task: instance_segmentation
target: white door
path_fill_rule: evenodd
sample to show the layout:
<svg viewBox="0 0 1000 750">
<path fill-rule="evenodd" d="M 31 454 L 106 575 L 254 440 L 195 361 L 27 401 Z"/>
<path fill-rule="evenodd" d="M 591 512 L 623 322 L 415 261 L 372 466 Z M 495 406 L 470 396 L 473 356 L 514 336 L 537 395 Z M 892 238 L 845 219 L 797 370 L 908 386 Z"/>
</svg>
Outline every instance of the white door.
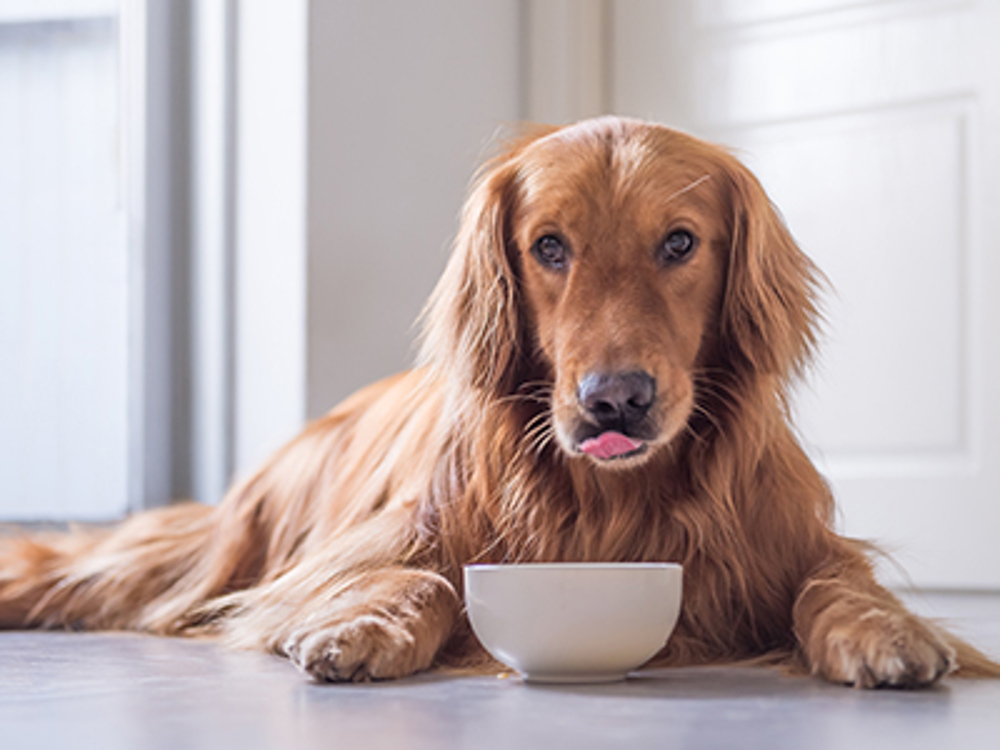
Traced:
<svg viewBox="0 0 1000 750">
<path fill-rule="evenodd" d="M 802 246 L 826 273 L 835 291 L 826 296 L 827 335 L 817 365 L 798 399 L 799 424 L 805 443 L 838 494 L 843 532 L 878 542 L 903 568 L 884 571 L 890 582 L 928 587 L 999 588 L 1000 582 L 1000 302 L 1000 51 L 1000 3 L 851 0 L 689 0 L 682 2 L 619 0 L 613 3 L 613 107 L 616 112 L 655 119 L 732 146 L 761 179 Z"/>
<path fill-rule="evenodd" d="M 128 382 L 128 262 L 124 238 L 117 131 L 119 110 L 117 9 L 110 3 L 41 4 L 10 2 L 0 4 L 0 519 L 103 518 L 121 515 L 128 507 L 128 419 L 126 393 Z"/>
<path fill-rule="evenodd" d="M 171 429 L 179 411 L 171 401 L 170 287 L 180 243 L 169 213 L 172 197 L 173 132 L 158 114 L 172 111 L 167 66 L 177 7 L 151 0 L 0 0 L 0 521 L 117 519 L 131 510 L 166 502 L 171 496 Z"/>
</svg>

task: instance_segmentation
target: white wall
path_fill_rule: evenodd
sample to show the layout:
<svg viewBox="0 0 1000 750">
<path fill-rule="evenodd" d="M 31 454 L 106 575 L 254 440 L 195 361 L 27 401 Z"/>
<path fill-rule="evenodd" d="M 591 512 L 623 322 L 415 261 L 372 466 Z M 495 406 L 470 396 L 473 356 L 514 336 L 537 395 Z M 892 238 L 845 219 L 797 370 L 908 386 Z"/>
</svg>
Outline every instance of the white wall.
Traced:
<svg viewBox="0 0 1000 750">
<path fill-rule="evenodd" d="M 496 0 L 486 3 L 452 0 L 333 2 L 313 0 L 309 20 L 308 311 L 307 415 L 318 416 L 358 387 L 408 366 L 411 360 L 412 324 L 443 267 L 467 183 L 498 127 L 519 117 L 519 9 L 517 0 Z"/>
<path fill-rule="evenodd" d="M 359 387 L 409 366 L 412 358 L 413 323 L 444 264 L 467 183 L 501 125 L 518 120 L 521 96 L 520 4 L 517 0 L 477 3 L 449 0 L 346 2 L 257 0 L 232 6 L 235 30 L 233 160 L 232 441 L 232 471 L 244 475 L 300 429 L 304 420 L 322 414 Z M 196 300 L 210 315 L 195 314 L 194 333 L 204 321 L 217 327 L 220 291 L 197 292 Z M 215 445 L 225 429 L 223 410 L 196 430 L 199 445 Z M 218 370 L 202 355 L 194 379 L 217 395 Z M 200 183 L 195 216 L 222 204 L 210 182 Z M 220 462 L 195 455 L 195 476 L 218 476 Z M 200 500 L 218 498 L 207 480 Z M 220 253 L 225 238 L 204 237 Z"/>
</svg>

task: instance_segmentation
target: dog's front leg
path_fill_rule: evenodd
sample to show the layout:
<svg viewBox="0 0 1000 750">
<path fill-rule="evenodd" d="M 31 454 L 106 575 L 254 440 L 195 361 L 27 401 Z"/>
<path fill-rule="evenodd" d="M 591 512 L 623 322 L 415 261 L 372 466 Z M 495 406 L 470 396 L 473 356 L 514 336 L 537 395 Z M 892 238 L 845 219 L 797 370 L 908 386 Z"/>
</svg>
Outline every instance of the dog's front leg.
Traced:
<svg viewBox="0 0 1000 750">
<path fill-rule="evenodd" d="M 371 571 L 356 579 L 347 590 L 338 594 L 328 602 L 312 602 L 301 622 L 293 623 L 283 641 L 276 649 L 286 655 L 302 670 L 318 681 L 360 681 L 403 677 L 428 668 L 453 631 L 460 609 L 458 597 L 452 585 L 440 575 L 429 571 L 394 567 Z"/>
<path fill-rule="evenodd" d="M 869 569 L 861 564 L 856 567 L 848 565 L 835 568 L 810 578 L 800 590 L 793 613 L 796 634 L 811 671 L 831 681 L 863 688 L 882 687 L 918 687 L 932 684 L 956 667 L 955 653 L 941 632 L 930 623 L 909 612 L 894 596 L 876 583 Z"/>
</svg>

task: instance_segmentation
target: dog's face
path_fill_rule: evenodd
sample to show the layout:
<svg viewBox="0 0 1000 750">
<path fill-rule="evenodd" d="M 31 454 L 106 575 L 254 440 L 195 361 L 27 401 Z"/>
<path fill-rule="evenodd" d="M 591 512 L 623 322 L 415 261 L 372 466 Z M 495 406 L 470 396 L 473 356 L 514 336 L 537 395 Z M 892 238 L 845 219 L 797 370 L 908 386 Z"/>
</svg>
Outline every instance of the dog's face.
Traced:
<svg viewBox="0 0 1000 750">
<path fill-rule="evenodd" d="M 553 375 L 552 418 L 556 438 L 562 450 L 609 468 L 627 468 L 643 462 L 683 431 L 695 406 L 695 376 L 718 323 L 731 233 L 725 199 L 714 165 L 690 145 L 694 141 L 672 131 L 650 129 L 613 143 L 587 126 L 561 130 L 530 145 L 521 156 L 516 199 L 509 232 L 518 256 L 528 326 Z"/>
<path fill-rule="evenodd" d="M 457 411 L 471 404 L 511 404 L 542 380 L 551 387 L 551 433 L 564 453 L 604 469 L 632 469 L 642 466 L 695 424 L 691 416 L 699 412 L 712 429 L 724 429 L 720 413 L 780 392 L 807 360 L 814 341 L 816 270 L 795 244 L 754 176 L 725 150 L 659 125 L 607 116 L 543 133 L 519 142 L 484 167 L 466 202 L 455 251 L 425 313 L 422 359 L 448 379 Z M 525 446 L 536 446 L 550 434 L 533 414 L 523 426 Z"/>
</svg>

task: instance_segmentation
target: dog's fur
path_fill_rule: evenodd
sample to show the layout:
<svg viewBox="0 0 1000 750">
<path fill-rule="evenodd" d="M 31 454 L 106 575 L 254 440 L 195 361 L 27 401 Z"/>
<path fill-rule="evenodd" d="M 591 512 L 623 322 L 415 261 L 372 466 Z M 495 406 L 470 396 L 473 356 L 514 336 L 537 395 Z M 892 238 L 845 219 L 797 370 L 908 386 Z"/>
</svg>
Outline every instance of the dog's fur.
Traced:
<svg viewBox="0 0 1000 750">
<path fill-rule="evenodd" d="M 679 625 L 657 662 L 680 666 L 783 654 L 832 681 L 867 687 L 927 685 L 956 668 L 967 674 L 1000 676 L 1000 668 L 970 646 L 910 613 L 874 579 L 865 546 L 834 534 L 832 496 L 789 428 L 786 394 L 814 348 L 816 271 L 792 240 L 755 178 L 728 152 L 663 127 L 619 118 L 604 118 L 525 137 L 484 167 L 467 201 L 452 258 L 424 313 L 421 364 L 411 371 L 368 387 L 313 424 L 214 508 L 185 504 L 137 515 L 113 530 L 8 540 L 0 550 L 0 627 L 132 628 L 162 634 L 214 633 L 234 644 L 283 653 L 316 679 L 341 680 L 400 677 L 439 663 L 470 664 L 480 653 L 461 611 L 461 569 L 469 562 L 572 561 L 675 561 L 683 564 L 685 597 Z M 640 426 L 643 450 L 607 461 L 580 452 L 581 438 L 595 426 L 578 393 L 587 373 L 647 372 L 656 385 L 655 398 Z M 661 255 L 663 238 L 679 226 L 700 240 L 694 254 L 676 261 Z M 544 235 L 557 237 L 568 254 L 562 267 L 545 266 L 531 250 Z"/>
</svg>

